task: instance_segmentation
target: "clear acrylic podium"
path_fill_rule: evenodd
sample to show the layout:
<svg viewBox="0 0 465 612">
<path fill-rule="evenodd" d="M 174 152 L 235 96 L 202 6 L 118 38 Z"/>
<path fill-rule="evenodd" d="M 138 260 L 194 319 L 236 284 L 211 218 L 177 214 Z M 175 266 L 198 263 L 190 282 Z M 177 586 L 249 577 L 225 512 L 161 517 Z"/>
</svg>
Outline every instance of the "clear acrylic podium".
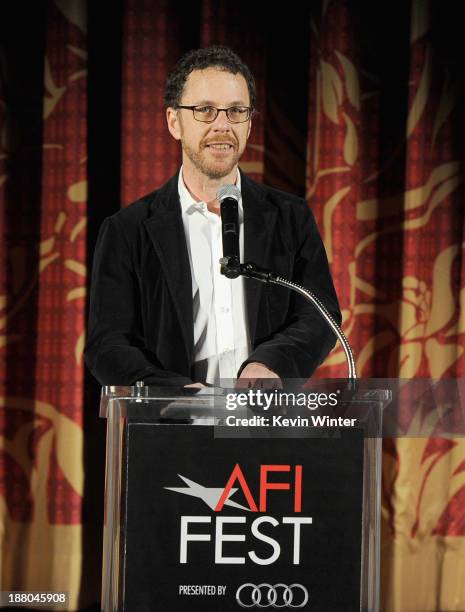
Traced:
<svg viewBox="0 0 465 612">
<path fill-rule="evenodd" d="M 144 387 L 102 387 L 100 416 L 107 419 L 107 431 L 102 603 L 103 611 L 188 610 L 239 610 L 243 608 L 290 607 L 312 610 L 362 610 L 372 612 L 379 611 L 381 450 L 382 412 L 392 395 L 376 381 L 317 380 L 304 385 L 302 381 L 286 381 L 282 391 L 258 391 L 232 388 L 232 381 L 203 390 Z"/>
</svg>

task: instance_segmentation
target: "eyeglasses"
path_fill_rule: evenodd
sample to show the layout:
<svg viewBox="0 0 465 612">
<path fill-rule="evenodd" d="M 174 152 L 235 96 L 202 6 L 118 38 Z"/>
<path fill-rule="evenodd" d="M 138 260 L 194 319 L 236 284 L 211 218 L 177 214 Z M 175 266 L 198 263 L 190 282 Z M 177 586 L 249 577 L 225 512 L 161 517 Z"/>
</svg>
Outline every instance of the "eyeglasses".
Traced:
<svg viewBox="0 0 465 612">
<path fill-rule="evenodd" d="M 240 123 L 248 121 L 252 112 L 252 108 L 243 106 L 234 106 L 227 108 L 218 108 L 211 106 L 191 106 L 179 105 L 175 108 L 192 110 L 194 119 L 201 122 L 211 123 L 215 121 L 220 111 L 224 111 L 230 123 Z"/>
</svg>

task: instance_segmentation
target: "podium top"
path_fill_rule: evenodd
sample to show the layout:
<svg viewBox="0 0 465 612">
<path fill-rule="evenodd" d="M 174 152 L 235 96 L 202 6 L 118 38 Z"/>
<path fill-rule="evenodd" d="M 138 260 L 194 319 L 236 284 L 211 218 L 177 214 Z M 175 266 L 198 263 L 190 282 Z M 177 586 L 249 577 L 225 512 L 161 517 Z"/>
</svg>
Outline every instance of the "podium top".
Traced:
<svg viewBox="0 0 465 612">
<path fill-rule="evenodd" d="M 369 420 L 371 435 L 389 437 L 407 436 L 412 437 L 465 437 L 465 379 L 447 379 L 437 380 L 425 379 L 346 379 L 284 380 L 282 389 L 241 388 L 236 380 L 221 380 L 221 386 L 200 388 L 151 387 L 140 383 L 133 386 L 104 386 L 101 393 L 100 414 L 101 418 L 125 419 L 129 418 L 160 423 L 179 422 L 201 425 L 224 424 L 248 419 L 254 427 L 282 421 L 291 426 L 300 422 L 296 419 L 327 424 L 344 423 L 344 419 L 353 419 L 365 429 Z"/>
<path fill-rule="evenodd" d="M 337 405 L 340 401 L 375 402 L 389 402 L 392 396 L 391 385 L 379 386 L 380 381 L 389 379 L 366 379 L 362 381 L 349 379 L 319 379 L 312 381 L 297 379 L 287 379 L 282 382 L 282 388 L 245 387 L 238 385 L 239 381 L 230 379 L 222 379 L 217 386 L 207 386 L 203 388 L 181 387 L 164 387 L 146 386 L 141 382 L 131 386 L 103 386 L 101 392 L 100 417 L 108 417 L 108 406 L 111 401 L 118 400 L 134 403 L 138 400 L 154 405 L 158 402 L 181 402 L 187 405 L 207 406 L 219 408 L 222 404 L 231 403 L 237 398 L 238 407 L 251 407 L 270 406 L 270 402 L 276 402 L 285 397 L 287 407 L 306 406 L 313 409 Z"/>
</svg>

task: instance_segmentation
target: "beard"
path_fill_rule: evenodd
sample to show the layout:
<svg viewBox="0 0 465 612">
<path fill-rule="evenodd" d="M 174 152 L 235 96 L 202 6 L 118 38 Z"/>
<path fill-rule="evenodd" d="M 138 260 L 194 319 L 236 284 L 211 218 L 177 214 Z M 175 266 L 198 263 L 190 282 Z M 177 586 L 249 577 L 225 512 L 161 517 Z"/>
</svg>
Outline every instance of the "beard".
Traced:
<svg viewBox="0 0 465 612">
<path fill-rule="evenodd" d="M 232 150 L 232 155 L 224 159 L 209 159 L 208 147 L 201 141 L 198 150 L 195 150 L 187 144 L 182 136 L 181 141 L 183 151 L 195 167 L 204 175 L 211 179 L 220 179 L 229 175 L 239 162 L 240 155 L 236 143 Z M 220 139 L 214 139 L 217 141 Z"/>
</svg>

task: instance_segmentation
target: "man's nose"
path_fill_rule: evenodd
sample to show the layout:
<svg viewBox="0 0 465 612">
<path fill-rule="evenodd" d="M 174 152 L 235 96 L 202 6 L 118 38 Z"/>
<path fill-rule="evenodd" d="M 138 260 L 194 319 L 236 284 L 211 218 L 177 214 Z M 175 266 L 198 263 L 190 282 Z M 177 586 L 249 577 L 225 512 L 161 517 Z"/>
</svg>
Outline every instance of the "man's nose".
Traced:
<svg viewBox="0 0 465 612">
<path fill-rule="evenodd" d="M 229 131 L 231 126 L 231 124 L 229 121 L 225 110 L 219 110 L 218 114 L 215 120 L 212 125 L 213 129 L 223 131 Z"/>
</svg>

